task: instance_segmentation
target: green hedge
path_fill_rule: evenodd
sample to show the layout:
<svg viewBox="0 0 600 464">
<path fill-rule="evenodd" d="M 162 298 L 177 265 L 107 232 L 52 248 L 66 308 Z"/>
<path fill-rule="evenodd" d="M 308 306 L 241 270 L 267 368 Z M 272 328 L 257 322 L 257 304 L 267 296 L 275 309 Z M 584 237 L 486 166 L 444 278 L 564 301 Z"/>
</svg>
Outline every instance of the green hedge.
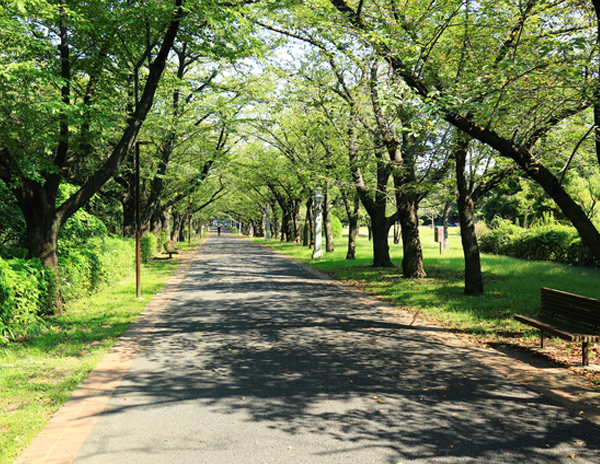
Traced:
<svg viewBox="0 0 600 464">
<path fill-rule="evenodd" d="M 0 260 L 0 344 L 26 336 L 42 322 L 42 317 L 52 313 L 55 293 L 55 285 L 59 285 L 64 304 L 93 293 L 106 285 L 116 282 L 135 269 L 135 242 L 129 239 L 106 237 L 93 237 L 79 245 L 64 243 L 60 246 L 58 278 L 37 259 L 26 260 L 22 259 Z"/>
<path fill-rule="evenodd" d="M 577 231 L 572 227 L 559 224 L 544 224 L 530 228 L 524 229 L 501 220 L 494 228 L 486 231 L 479 238 L 480 250 L 485 253 L 504 255 L 527 260 L 551 261 L 575 265 L 595 266 L 599 264 L 582 243 Z"/>
<path fill-rule="evenodd" d="M 155 256 L 158 248 L 158 238 L 152 232 L 147 236 L 141 237 L 141 260 L 145 263 Z"/>
<path fill-rule="evenodd" d="M 103 286 L 114 282 L 118 280 L 134 268 L 135 262 L 135 243 L 133 239 L 127 239 L 111 237 L 92 237 L 83 244 L 76 246 L 61 246 L 59 256 L 59 271 L 61 292 L 65 303 L 93 293 Z"/>
<path fill-rule="evenodd" d="M 47 312 L 51 305 L 55 287 L 55 280 L 52 272 L 37 259 L 33 260 L 13 259 L 9 261 L 0 258 L 0 344 L 26 336 L 33 326 L 41 321 L 40 316 Z"/>
<path fill-rule="evenodd" d="M 338 239 L 342 238 L 343 232 L 343 227 L 341 222 L 339 218 L 335 216 L 331 215 L 331 222 L 332 232 L 334 239 Z"/>
</svg>

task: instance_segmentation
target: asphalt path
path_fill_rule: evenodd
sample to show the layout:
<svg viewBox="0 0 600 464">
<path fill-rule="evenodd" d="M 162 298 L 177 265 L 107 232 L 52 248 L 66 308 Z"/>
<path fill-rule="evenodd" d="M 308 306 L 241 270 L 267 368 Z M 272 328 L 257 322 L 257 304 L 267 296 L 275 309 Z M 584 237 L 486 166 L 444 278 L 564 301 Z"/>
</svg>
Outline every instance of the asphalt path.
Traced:
<svg viewBox="0 0 600 464">
<path fill-rule="evenodd" d="M 301 265 L 262 246 L 226 233 L 205 240 L 186 277 L 74 459 L 77 464 L 205 463 L 209 464 L 452 463 L 600 463 L 600 436 L 597 425 L 456 350 L 440 341 L 432 327 L 383 314 L 340 286 L 320 278 Z"/>
</svg>

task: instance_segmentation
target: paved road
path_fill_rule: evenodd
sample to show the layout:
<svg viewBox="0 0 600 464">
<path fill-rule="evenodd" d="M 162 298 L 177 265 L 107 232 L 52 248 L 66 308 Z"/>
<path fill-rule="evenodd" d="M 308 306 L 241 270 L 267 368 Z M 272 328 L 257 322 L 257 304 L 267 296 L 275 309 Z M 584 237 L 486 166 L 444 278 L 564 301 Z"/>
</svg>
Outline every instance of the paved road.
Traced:
<svg viewBox="0 0 600 464">
<path fill-rule="evenodd" d="M 76 456 L 76 464 L 205 463 L 209 464 L 452 463 L 600 463 L 600 436 L 596 425 L 451 348 L 432 335 L 436 329 L 379 313 L 352 294 L 320 278 L 288 259 L 249 241 L 224 234 L 207 239 L 174 298 Z"/>
</svg>

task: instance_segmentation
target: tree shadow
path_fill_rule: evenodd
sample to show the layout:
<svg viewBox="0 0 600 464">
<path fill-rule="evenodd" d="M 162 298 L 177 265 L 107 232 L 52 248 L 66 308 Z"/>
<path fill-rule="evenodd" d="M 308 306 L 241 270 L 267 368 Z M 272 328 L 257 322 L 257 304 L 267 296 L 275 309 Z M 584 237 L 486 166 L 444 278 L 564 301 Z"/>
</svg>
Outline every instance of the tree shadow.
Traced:
<svg viewBox="0 0 600 464">
<path fill-rule="evenodd" d="M 103 415 L 105 431 L 85 448 L 76 462 L 85 463 L 115 455 L 110 443 L 119 440 L 125 429 L 136 436 L 130 426 L 112 430 L 106 425 L 111 418 L 126 425 L 153 412 L 177 408 L 182 422 L 191 413 L 203 418 L 181 426 L 179 453 L 203 453 L 202 462 L 217 462 L 215 456 L 228 456 L 225 450 L 197 440 L 212 427 L 224 431 L 230 441 L 236 432 L 215 421 L 231 424 L 227 418 L 250 427 L 239 434 L 268 430 L 278 437 L 288 437 L 298 442 L 285 458 L 271 454 L 268 436 L 262 446 L 254 441 L 254 457 L 247 456 L 241 462 L 456 462 L 592 462 L 597 459 L 600 442 L 597 427 L 522 386 L 512 382 L 429 336 L 435 328 L 403 324 L 358 301 L 356 297 L 318 279 L 308 272 L 257 245 L 221 237 L 218 242 L 209 240 L 157 326 Z M 150 456 L 164 451 L 164 443 L 143 440 L 147 430 L 127 441 L 128 452 Z"/>
</svg>

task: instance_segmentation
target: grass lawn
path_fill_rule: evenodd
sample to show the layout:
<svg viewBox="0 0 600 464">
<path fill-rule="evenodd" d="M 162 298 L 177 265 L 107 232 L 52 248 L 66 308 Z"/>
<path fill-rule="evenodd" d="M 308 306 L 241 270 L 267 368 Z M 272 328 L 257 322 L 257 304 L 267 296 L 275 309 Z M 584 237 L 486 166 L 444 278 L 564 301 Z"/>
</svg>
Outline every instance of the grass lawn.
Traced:
<svg viewBox="0 0 600 464">
<path fill-rule="evenodd" d="M 372 268 L 372 244 L 362 235 L 357 244 L 357 260 L 345 261 L 347 242 L 347 237 L 338 240 L 335 251 L 315 260 L 311 259 L 312 251 L 300 245 L 279 242 L 275 240 L 268 242 L 269 246 L 330 275 L 360 288 L 366 292 L 398 307 L 420 315 L 424 318 L 459 333 L 466 334 L 480 343 L 530 346 L 539 344 L 539 331 L 514 321 L 512 315 L 517 314 L 534 315 L 540 304 L 540 287 L 548 287 L 600 299 L 600 270 L 579 268 L 553 263 L 524 261 L 502 256 L 482 255 L 482 268 L 486 293 L 481 296 L 468 296 L 464 294 L 464 261 L 458 228 L 449 228 L 449 248 L 440 256 L 439 244 L 434 242 L 432 229 L 424 227 L 420 229 L 427 278 L 421 279 L 403 279 L 401 273 L 402 245 L 395 245 L 390 238 L 390 254 L 397 268 Z M 574 363 L 580 362 L 580 344 L 568 344 L 558 339 L 550 342 L 561 347 L 561 354 L 573 355 Z M 600 364 L 600 351 L 594 346 L 590 351 L 591 363 Z M 256 238 L 257 243 L 264 243 L 264 239 Z"/>
<path fill-rule="evenodd" d="M 84 300 L 79 301 L 65 309 L 65 314 L 47 319 L 48 325 L 36 336 L 21 343 L 14 343 L 0 348 L 0 464 L 10 464 L 29 443 L 47 422 L 50 417 L 69 397 L 110 348 L 161 288 L 178 267 L 179 260 L 158 259 L 142 266 L 142 300 L 136 299 L 135 272 L 121 281 Z M 186 251 L 188 245 L 180 243 L 179 247 Z"/>
</svg>

